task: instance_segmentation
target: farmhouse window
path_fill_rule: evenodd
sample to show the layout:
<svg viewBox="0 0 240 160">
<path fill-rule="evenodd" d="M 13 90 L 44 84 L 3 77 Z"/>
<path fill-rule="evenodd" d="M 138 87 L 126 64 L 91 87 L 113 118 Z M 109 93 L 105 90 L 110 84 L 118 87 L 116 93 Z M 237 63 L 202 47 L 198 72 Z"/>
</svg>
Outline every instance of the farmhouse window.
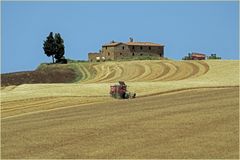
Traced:
<svg viewBox="0 0 240 160">
<path fill-rule="evenodd" d="M 141 45 L 140 47 L 141 51 L 143 48 Z"/>
<path fill-rule="evenodd" d="M 149 47 L 149 50 L 151 50 L 151 47 Z"/>
<path fill-rule="evenodd" d="M 110 56 L 110 53 L 108 51 L 108 56 Z"/>
<path fill-rule="evenodd" d="M 134 52 L 133 51 L 132 56 L 134 56 Z"/>
<path fill-rule="evenodd" d="M 106 49 L 107 51 L 107 47 L 106 45 Z"/>
<path fill-rule="evenodd" d="M 124 46 L 122 48 L 124 51 Z"/>
<path fill-rule="evenodd" d="M 134 46 L 132 46 L 132 49 L 134 49 Z"/>
</svg>

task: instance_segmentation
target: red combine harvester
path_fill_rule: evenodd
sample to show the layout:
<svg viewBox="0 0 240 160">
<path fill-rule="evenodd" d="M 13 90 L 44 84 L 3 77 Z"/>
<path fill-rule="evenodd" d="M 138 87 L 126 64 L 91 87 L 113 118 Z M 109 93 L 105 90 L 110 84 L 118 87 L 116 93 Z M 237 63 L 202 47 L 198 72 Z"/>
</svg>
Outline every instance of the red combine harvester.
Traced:
<svg viewBox="0 0 240 160">
<path fill-rule="evenodd" d="M 119 84 L 117 85 L 110 86 L 110 95 L 115 98 L 120 99 L 125 99 L 134 98 L 136 97 L 136 93 L 132 93 L 127 91 L 127 86 L 123 81 L 119 81 Z"/>
</svg>

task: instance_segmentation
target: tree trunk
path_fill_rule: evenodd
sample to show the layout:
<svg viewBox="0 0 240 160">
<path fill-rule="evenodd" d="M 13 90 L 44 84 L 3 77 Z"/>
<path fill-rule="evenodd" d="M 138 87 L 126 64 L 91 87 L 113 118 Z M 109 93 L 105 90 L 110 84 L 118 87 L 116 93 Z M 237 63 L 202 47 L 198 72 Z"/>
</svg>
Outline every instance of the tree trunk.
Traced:
<svg viewBox="0 0 240 160">
<path fill-rule="evenodd" d="M 54 56 L 52 54 L 52 58 L 54 64 Z"/>
</svg>

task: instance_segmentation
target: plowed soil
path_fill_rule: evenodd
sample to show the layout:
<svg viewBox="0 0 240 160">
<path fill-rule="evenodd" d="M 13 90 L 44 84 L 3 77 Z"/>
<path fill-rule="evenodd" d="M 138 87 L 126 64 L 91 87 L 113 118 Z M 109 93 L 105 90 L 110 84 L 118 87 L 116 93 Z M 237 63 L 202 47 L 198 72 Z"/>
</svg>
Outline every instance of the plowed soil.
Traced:
<svg viewBox="0 0 240 160">
<path fill-rule="evenodd" d="M 4 86 L 16 85 L 25 84 L 47 83 L 69 83 L 74 82 L 74 81 L 77 77 L 77 76 L 76 72 L 72 69 L 68 68 L 50 67 L 48 69 L 42 70 L 29 71 L 12 73 L 1 74 L 1 85 Z"/>
</svg>

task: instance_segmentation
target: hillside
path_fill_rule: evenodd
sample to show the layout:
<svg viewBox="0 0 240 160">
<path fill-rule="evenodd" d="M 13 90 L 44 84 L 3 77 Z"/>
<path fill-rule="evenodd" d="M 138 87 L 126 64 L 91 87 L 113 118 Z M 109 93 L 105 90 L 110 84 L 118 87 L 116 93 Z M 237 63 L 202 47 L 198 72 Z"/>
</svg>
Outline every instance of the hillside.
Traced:
<svg viewBox="0 0 240 160">
<path fill-rule="evenodd" d="M 75 70 L 68 65 L 61 65 L 63 66 L 55 65 L 45 65 L 41 64 L 36 70 L 32 71 L 26 71 L 10 73 L 1 74 L 1 85 L 2 87 L 14 85 L 28 84 L 47 83 L 71 83 L 77 80 L 78 76 L 79 76 Z"/>
<path fill-rule="evenodd" d="M 2 158 L 7 159 L 19 158 L 24 159 L 34 159 L 45 158 L 62 159 L 66 158 L 70 159 L 89 158 L 94 159 L 105 158 L 132 158 L 137 159 L 162 158 L 167 159 L 172 158 L 219 159 L 223 158 L 232 159 L 239 158 L 239 61 L 214 60 L 210 61 L 188 61 L 147 60 L 143 61 L 108 62 L 102 63 L 70 63 L 66 65 L 57 65 L 53 66 L 41 65 L 37 70 L 43 72 L 60 66 L 59 70 L 71 69 L 74 73 L 74 83 L 46 83 L 13 85 L 1 87 Z M 120 80 L 125 80 L 130 90 L 137 93 L 137 99 L 121 100 L 112 99 L 109 95 L 109 86 L 118 82 Z M 60 76 L 58 81 L 62 81 Z"/>
<path fill-rule="evenodd" d="M 138 96 L 142 96 L 174 90 L 193 88 L 206 87 L 235 86 L 239 86 L 239 61 L 226 61 L 222 60 L 202 61 L 181 61 L 154 60 L 150 61 L 135 61 L 117 62 L 95 63 L 71 63 L 62 67 L 66 68 L 66 67 L 74 69 L 77 78 L 75 78 L 75 83 L 60 83 L 56 84 L 52 83 L 42 84 L 25 84 L 17 86 L 2 87 L 2 101 L 16 100 L 30 98 L 67 96 L 94 97 L 108 97 L 109 87 L 112 84 L 116 83 L 120 80 L 124 80 L 129 86 L 129 90 L 136 92 Z M 22 93 L 23 90 L 25 94 L 23 98 Z"/>
</svg>

